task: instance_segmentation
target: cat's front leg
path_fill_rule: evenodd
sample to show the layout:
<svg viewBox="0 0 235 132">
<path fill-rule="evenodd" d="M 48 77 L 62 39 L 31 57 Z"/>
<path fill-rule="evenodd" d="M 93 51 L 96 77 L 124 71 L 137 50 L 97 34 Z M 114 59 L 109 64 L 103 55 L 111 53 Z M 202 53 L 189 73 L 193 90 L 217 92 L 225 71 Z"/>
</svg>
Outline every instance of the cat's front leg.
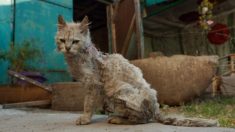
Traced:
<svg viewBox="0 0 235 132">
<path fill-rule="evenodd" d="M 84 111 L 83 115 L 76 120 L 76 124 L 79 125 L 86 125 L 90 123 L 91 122 L 91 118 L 94 110 L 95 108 L 95 97 L 97 93 L 97 91 L 96 90 L 93 90 L 89 91 L 88 95 L 85 96 L 84 105 Z"/>
</svg>

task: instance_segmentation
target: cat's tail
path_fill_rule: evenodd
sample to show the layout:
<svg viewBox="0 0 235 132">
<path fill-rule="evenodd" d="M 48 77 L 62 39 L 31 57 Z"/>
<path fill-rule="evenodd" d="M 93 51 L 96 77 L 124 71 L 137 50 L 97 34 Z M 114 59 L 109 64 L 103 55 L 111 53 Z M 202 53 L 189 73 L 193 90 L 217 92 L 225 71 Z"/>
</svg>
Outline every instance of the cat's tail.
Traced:
<svg viewBox="0 0 235 132">
<path fill-rule="evenodd" d="M 156 120 L 157 122 L 167 125 L 181 126 L 190 127 L 215 127 L 219 126 L 219 124 L 217 120 L 202 119 L 198 118 L 187 118 L 182 116 L 176 115 L 165 115 L 159 114 L 158 116 L 157 114 Z"/>
</svg>

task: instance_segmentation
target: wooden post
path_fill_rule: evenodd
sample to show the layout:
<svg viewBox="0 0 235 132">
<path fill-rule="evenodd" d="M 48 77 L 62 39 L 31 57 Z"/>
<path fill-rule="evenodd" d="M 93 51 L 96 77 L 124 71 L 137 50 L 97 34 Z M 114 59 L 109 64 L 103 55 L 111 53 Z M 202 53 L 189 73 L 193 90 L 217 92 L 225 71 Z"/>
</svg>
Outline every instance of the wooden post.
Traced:
<svg viewBox="0 0 235 132">
<path fill-rule="evenodd" d="M 109 49 L 109 53 L 113 53 L 113 52 L 112 48 L 113 50 L 112 45 L 112 36 L 111 21 L 110 6 L 109 4 L 107 7 L 106 5 L 106 12 L 107 18 L 107 22 L 108 36 L 108 43 L 109 47 L 108 45 Z"/>
<path fill-rule="evenodd" d="M 183 37 L 182 33 L 183 35 L 183 30 L 180 29 L 178 30 L 179 34 L 179 44 L 181 52 L 181 54 L 187 54 L 185 53 L 184 42 Z"/>
<path fill-rule="evenodd" d="M 235 64 L 234 66 L 235 55 L 231 55 L 230 58 L 231 72 L 232 73 L 234 73 L 235 71 Z"/>
<path fill-rule="evenodd" d="M 112 53 L 117 53 L 116 42 L 116 34 L 115 23 L 114 19 L 115 21 L 114 15 L 114 11 L 113 6 L 115 5 L 108 5 L 107 8 L 107 23 L 110 37 L 109 35 L 109 43 L 112 43 L 108 45 L 111 46 L 112 46 Z"/>
<path fill-rule="evenodd" d="M 141 12 L 139 0 L 134 0 L 135 7 L 136 21 L 136 39 L 138 51 L 138 58 L 144 58 L 144 45 L 143 32 L 143 28 L 142 21 Z"/>
<path fill-rule="evenodd" d="M 132 36 L 134 30 L 134 26 L 136 17 L 136 15 L 134 14 L 131 21 L 130 27 L 129 27 L 127 35 L 124 41 L 124 46 L 123 44 L 122 52 L 121 52 L 123 56 L 126 56 L 130 43 L 130 40 Z"/>
</svg>

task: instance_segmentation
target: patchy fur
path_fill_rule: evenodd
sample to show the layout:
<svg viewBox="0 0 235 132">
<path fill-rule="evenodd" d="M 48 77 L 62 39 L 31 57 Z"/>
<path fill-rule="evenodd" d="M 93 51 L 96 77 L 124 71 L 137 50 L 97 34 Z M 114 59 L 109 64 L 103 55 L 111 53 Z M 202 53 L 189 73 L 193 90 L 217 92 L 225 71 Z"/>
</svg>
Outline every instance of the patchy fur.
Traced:
<svg viewBox="0 0 235 132">
<path fill-rule="evenodd" d="M 69 70 L 72 76 L 78 81 L 83 82 L 84 87 L 89 89 L 86 95 L 84 103 L 84 113 L 76 122 L 77 125 L 89 124 L 93 113 L 98 104 L 102 105 L 105 111 L 111 113 L 108 122 L 115 124 L 132 124 L 147 123 L 153 120 L 161 120 L 159 113 L 159 105 L 157 101 L 157 94 L 155 90 L 151 88 L 149 84 L 146 82 L 140 69 L 129 63 L 129 61 L 122 56 L 118 54 L 113 54 L 107 55 L 97 51 L 91 41 L 88 26 L 88 18 L 86 17 L 79 23 L 67 23 L 63 20 L 62 16 L 58 16 L 58 31 L 56 37 L 57 46 L 59 51 L 64 53 L 65 58 L 69 66 Z M 97 102 L 97 100 L 101 100 L 103 102 Z"/>
</svg>

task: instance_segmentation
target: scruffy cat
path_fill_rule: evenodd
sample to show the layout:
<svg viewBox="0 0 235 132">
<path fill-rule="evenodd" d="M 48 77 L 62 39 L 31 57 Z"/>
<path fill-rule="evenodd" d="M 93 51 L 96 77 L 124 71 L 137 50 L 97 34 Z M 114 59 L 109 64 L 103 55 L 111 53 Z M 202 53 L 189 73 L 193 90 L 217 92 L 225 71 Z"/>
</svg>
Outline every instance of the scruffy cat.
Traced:
<svg viewBox="0 0 235 132">
<path fill-rule="evenodd" d="M 156 91 L 150 87 L 143 77 L 141 70 L 128 62 L 125 58 L 118 54 L 103 54 L 96 49 L 92 43 L 88 26 L 89 24 L 88 18 L 86 17 L 79 23 L 66 23 L 61 15 L 58 18 L 58 31 L 55 39 L 57 44 L 58 51 L 64 53 L 65 58 L 69 66 L 69 70 L 73 78 L 81 82 L 88 91 L 86 94 L 84 105 L 84 113 L 76 122 L 77 125 L 90 124 L 93 112 L 97 106 L 97 100 L 99 99 L 104 101 L 99 103 L 103 105 L 105 111 L 112 113 L 108 120 L 109 123 L 118 124 L 134 124 L 147 123 L 151 121 L 159 121 L 164 123 L 188 126 L 197 126 L 194 121 L 188 122 L 182 121 L 180 123 L 174 119 L 160 118 L 159 104 L 158 104 L 156 96 Z M 202 126 L 209 126 L 214 125 L 203 122 L 200 122 Z"/>
</svg>

